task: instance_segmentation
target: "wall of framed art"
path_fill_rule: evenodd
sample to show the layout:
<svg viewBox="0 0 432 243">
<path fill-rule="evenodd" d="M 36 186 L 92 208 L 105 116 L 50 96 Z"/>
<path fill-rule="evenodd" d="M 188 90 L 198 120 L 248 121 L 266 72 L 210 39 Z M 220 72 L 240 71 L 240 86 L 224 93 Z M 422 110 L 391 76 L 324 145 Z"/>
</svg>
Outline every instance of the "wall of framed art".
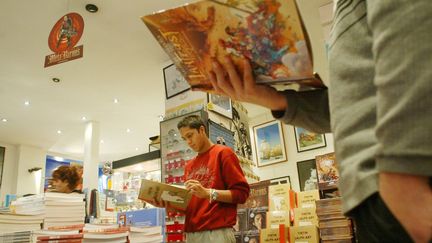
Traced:
<svg viewBox="0 0 432 243">
<path fill-rule="evenodd" d="M 283 138 L 286 154 L 286 159 L 283 161 L 279 161 L 276 163 L 272 163 L 267 166 L 260 166 L 255 168 L 254 172 L 263 180 L 285 176 L 289 176 L 291 179 L 291 183 L 293 190 L 300 191 L 304 191 L 306 182 L 311 176 L 311 166 L 313 170 L 313 166 L 312 159 L 314 162 L 316 156 L 330 153 L 334 151 L 332 134 L 319 134 L 313 135 L 309 133 L 303 136 L 306 141 L 312 140 L 316 142 L 304 143 L 307 145 L 299 147 L 295 128 L 289 125 L 281 124 Z M 257 134 L 255 134 L 255 130 L 271 124 L 275 121 L 269 110 L 267 112 L 252 118 L 249 121 L 253 154 L 254 161 L 261 161 L 257 157 L 260 153 L 257 149 L 260 143 L 256 141 Z M 297 129 L 297 131 L 301 133 L 305 129 Z M 310 143 L 316 145 L 311 147 Z"/>
</svg>

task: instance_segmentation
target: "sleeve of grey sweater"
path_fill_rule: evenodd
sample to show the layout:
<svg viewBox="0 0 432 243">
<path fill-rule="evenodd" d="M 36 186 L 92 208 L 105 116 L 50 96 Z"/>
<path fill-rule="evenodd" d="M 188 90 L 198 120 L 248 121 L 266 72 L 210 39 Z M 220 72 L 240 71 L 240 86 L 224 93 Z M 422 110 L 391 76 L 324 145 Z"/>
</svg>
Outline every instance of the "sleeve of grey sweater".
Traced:
<svg viewBox="0 0 432 243">
<path fill-rule="evenodd" d="M 298 92 L 290 90 L 283 92 L 287 100 L 288 108 L 284 111 L 272 111 L 272 116 L 287 124 L 301 127 L 313 132 L 320 133 L 326 133 L 330 132 L 330 117 L 329 112 L 328 91 L 326 88 L 317 90 Z"/>
<path fill-rule="evenodd" d="M 373 36 L 373 52 L 375 60 L 375 83 L 377 90 L 377 123 L 376 134 L 379 146 L 377 157 L 377 164 L 380 171 L 432 176 L 432 41 L 432 2 L 428 0 L 409 1 L 405 0 L 382 0 L 378 1 L 368 1 L 367 7 L 368 13 L 367 20 Z"/>
</svg>

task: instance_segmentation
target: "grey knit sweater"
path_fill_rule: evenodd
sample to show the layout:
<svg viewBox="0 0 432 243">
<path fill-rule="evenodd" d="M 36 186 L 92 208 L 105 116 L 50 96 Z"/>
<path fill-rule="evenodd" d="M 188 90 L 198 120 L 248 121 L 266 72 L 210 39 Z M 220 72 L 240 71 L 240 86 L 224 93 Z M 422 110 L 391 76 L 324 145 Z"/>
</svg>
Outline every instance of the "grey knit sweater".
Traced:
<svg viewBox="0 0 432 243">
<path fill-rule="evenodd" d="M 432 176 L 432 3 L 428 0 L 338 0 L 329 46 L 330 86 L 328 90 L 297 93 L 290 91 L 285 92 L 289 107 L 284 113 L 272 112 L 275 117 L 285 122 L 318 132 L 330 131 L 330 121 L 335 140 L 335 149 L 341 177 L 339 186 L 343 197 L 344 212 L 348 212 L 378 190 L 378 172 L 392 172 Z"/>
</svg>

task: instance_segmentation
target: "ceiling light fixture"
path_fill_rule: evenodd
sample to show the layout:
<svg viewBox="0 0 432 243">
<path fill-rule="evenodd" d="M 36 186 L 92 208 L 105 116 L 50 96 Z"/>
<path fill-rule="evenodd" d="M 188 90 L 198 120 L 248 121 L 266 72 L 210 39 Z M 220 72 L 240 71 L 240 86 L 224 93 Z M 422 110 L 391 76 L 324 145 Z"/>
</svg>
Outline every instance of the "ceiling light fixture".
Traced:
<svg viewBox="0 0 432 243">
<path fill-rule="evenodd" d="M 7 122 L 8 120 L 6 118 L 2 118 L 2 122 Z"/>
<path fill-rule="evenodd" d="M 135 148 L 136 151 L 140 150 L 138 149 L 140 148 Z"/>
<path fill-rule="evenodd" d="M 84 115 L 82 118 L 83 121 L 86 121 L 87 119 Z"/>
<path fill-rule="evenodd" d="M 126 131 L 128 133 L 132 132 L 131 131 L 131 129 L 127 128 Z"/>
<path fill-rule="evenodd" d="M 96 5 L 92 4 L 87 4 L 85 7 L 88 12 L 92 13 L 96 13 L 98 11 L 98 7 Z"/>
<path fill-rule="evenodd" d="M 100 140 L 100 143 L 103 144 L 104 142 L 104 140 Z"/>
<path fill-rule="evenodd" d="M 30 104 L 30 102 L 29 101 L 25 101 L 24 104 L 24 105 L 29 106 Z"/>
<path fill-rule="evenodd" d="M 59 83 L 60 81 L 60 79 L 58 78 L 52 78 L 52 81 L 56 83 Z"/>
<path fill-rule="evenodd" d="M 117 104 L 118 102 L 119 104 L 119 100 L 116 98 L 112 101 Z"/>
<path fill-rule="evenodd" d="M 57 130 L 57 133 L 60 134 L 63 132 L 61 130 Z"/>
</svg>

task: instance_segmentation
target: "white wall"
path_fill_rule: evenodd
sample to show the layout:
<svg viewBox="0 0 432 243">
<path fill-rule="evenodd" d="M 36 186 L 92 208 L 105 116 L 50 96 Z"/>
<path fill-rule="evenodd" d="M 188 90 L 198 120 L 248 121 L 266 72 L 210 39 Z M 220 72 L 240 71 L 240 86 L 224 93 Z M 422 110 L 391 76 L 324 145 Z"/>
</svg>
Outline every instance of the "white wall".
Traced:
<svg viewBox="0 0 432 243">
<path fill-rule="evenodd" d="M 45 150 L 35 147 L 24 145 L 18 145 L 18 153 L 17 174 L 16 178 L 18 178 L 16 182 L 16 195 L 31 194 L 35 194 L 43 192 L 42 181 L 42 177 L 45 173 L 46 156 L 47 152 Z M 28 170 L 35 167 L 39 167 L 43 169 L 37 172 L 29 173 Z M 40 181 L 36 182 L 36 177 L 40 175 Z"/>
<path fill-rule="evenodd" d="M 16 192 L 17 165 L 18 164 L 17 151 L 17 147 L 13 145 L 9 144 L 1 143 L 0 144 L 1 147 L 5 147 L 5 154 L 2 179 L 0 191 L 0 202 L 4 201 L 5 195 L 8 194 L 15 194 Z"/>
<path fill-rule="evenodd" d="M 290 176 L 290 178 L 293 190 L 300 191 L 297 169 L 297 162 L 315 158 L 315 156 L 332 152 L 334 151 L 333 140 L 332 134 L 325 134 L 327 146 L 325 147 L 299 153 L 297 151 L 294 130 L 293 126 L 283 124 L 282 130 L 283 129 L 286 151 L 288 160 L 283 162 L 262 167 L 255 167 L 254 172 L 259 176 L 261 180 L 271 179 L 286 176 Z M 256 153 L 254 143 L 255 145 L 253 127 L 260 124 L 274 120 L 270 112 L 267 112 L 253 118 L 249 121 L 252 147 L 254 161 L 257 161 Z"/>
</svg>

